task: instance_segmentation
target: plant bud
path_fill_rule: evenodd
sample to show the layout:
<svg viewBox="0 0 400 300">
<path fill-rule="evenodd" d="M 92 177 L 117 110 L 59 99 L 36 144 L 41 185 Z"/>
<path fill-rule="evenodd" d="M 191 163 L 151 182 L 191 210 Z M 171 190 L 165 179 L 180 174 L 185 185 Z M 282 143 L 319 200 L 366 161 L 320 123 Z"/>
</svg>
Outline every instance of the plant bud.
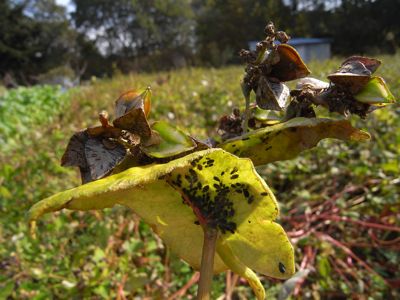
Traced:
<svg viewBox="0 0 400 300">
<path fill-rule="evenodd" d="M 263 50 L 264 46 L 262 42 L 258 42 L 256 46 L 256 50 L 257 52 Z"/>
<path fill-rule="evenodd" d="M 266 26 L 264 30 L 264 31 L 268 36 L 276 34 L 275 33 L 275 27 L 273 23 L 274 22 L 269 22 Z"/>
<path fill-rule="evenodd" d="M 283 31 L 279 31 L 277 32 L 276 33 L 276 38 L 279 42 L 283 43 L 287 43 L 289 41 L 290 37 L 291 36 L 289 36 Z"/>
</svg>

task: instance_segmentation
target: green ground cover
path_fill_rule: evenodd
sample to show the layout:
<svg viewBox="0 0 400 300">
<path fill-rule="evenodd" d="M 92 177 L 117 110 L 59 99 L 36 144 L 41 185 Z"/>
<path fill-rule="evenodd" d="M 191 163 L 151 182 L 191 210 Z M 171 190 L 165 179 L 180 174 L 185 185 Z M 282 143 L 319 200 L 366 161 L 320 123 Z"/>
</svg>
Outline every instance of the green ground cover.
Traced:
<svg viewBox="0 0 400 300">
<path fill-rule="evenodd" d="M 187 283 L 194 272 L 165 248 L 160 240 L 152 235 L 151 230 L 126 208 L 118 207 L 101 212 L 86 213 L 66 211 L 45 217 L 39 224 L 41 232 L 36 240 L 31 239 L 24 216 L 27 210 L 33 203 L 55 192 L 76 186 L 80 183 L 77 170 L 59 167 L 59 161 L 71 134 L 79 129 L 97 124 L 97 113 L 104 109 L 113 114 L 112 107 L 119 94 L 130 89 L 151 86 L 153 91 L 151 119 L 163 119 L 200 138 L 216 134 L 215 129 L 220 115 L 230 113 L 233 107 L 243 105 L 239 82 L 242 75 L 242 67 L 229 67 L 222 69 L 188 69 L 156 74 L 135 74 L 128 76 L 116 76 L 111 80 L 93 80 L 90 84 L 63 93 L 58 88 L 40 87 L 10 91 L 0 97 L 0 299 L 122 299 L 122 294 L 128 299 L 167 299 Z M 399 232 L 370 228 L 366 224 L 381 222 L 399 227 L 400 205 L 400 107 L 396 105 L 373 113 L 367 121 L 354 118 L 352 123 L 371 132 L 372 142 L 358 144 L 327 140 L 320 143 L 320 147 L 306 152 L 296 160 L 274 163 L 258 169 L 274 190 L 282 210 L 280 222 L 293 238 L 298 266 L 310 270 L 298 295 L 303 298 L 344 299 L 353 293 L 373 300 L 400 296 L 395 287 L 399 284 Z M 385 77 L 394 95 L 400 97 L 400 56 L 392 57 L 386 56 L 378 73 Z M 340 58 L 321 64 L 313 63 L 309 65 L 315 77 L 322 79 L 339 65 Z M 277 298 L 283 283 L 266 279 L 262 280 L 272 299 Z M 225 274 L 220 274 L 214 284 L 213 298 L 217 298 L 225 293 Z M 253 293 L 239 280 L 234 292 L 238 299 L 251 299 Z M 196 292 L 193 285 L 182 298 L 187 299 Z M 356 223 L 350 220 L 360 220 L 365 223 Z"/>
</svg>

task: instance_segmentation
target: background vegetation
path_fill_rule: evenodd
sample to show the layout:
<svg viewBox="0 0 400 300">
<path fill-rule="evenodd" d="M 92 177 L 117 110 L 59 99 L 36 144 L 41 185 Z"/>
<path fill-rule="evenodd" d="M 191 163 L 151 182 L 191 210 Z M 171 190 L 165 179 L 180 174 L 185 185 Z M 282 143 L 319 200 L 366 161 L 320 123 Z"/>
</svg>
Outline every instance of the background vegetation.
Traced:
<svg viewBox="0 0 400 300">
<path fill-rule="evenodd" d="M 176 71 L 137 75 L 117 75 L 113 79 L 93 80 L 90 84 L 64 92 L 60 88 L 47 86 L 3 91 L 0 102 L 0 299 L 167 299 L 175 296 L 193 277 L 193 271 L 165 248 L 160 240 L 152 234 L 150 228 L 127 209 L 122 207 L 85 213 L 66 211 L 46 216 L 39 224 L 40 233 L 37 241 L 30 238 L 24 216 L 28 208 L 39 200 L 54 193 L 80 184 L 77 170 L 59 167 L 59 160 L 72 133 L 78 130 L 97 123 L 97 113 L 103 109 L 112 113 L 113 102 L 121 92 L 137 87 L 151 86 L 153 90 L 153 105 L 152 118 L 168 120 L 188 132 L 202 139 L 214 133 L 220 115 L 230 113 L 232 107 L 243 105 L 239 82 L 242 75 L 242 67 L 227 67 L 219 69 L 189 68 Z M 369 131 L 372 136 L 372 142 L 359 144 L 327 140 L 320 143 L 320 147 L 307 152 L 295 160 L 275 163 L 258 170 L 273 189 L 282 207 L 280 222 L 291 237 L 296 249 L 297 268 L 307 274 L 294 290 L 296 298 L 325 299 L 394 299 L 399 297 L 400 275 L 399 267 L 400 173 L 400 106 L 396 105 L 374 112 L 368 121 L 353 118 L 354 124 Z M 400 56 L 382 56 L 383 65 L 379 71 L 386 78 L 394 95 L 400 95 Z M 314 76 L 322 79 L 339 65 L 340 58 L 322 64 L 310 63 Z M 226 283 L 238 280 L 231 273 L 218 275 L 214 284 L 213 299 L 224 295 Z M 282 282 L 265 278 L 263 282 L 271 299 L 283 297 Z M 233 291 L 234 299 L 252 299 L 250 289 L 239 279 Z M 195 293 L 195 286 L 189 286 L 182 299 L 190 299 Z M 376 228 L 377 223 L 385 223 L 387 228 Z"/>
<path fill-rule="evenodd" d="M 247 42 L 263 38 L 263 26 L 270 20 L 294 37 L 331 37 L 334 55 L 379 54 L 384 62 L 378 72 L 385 77 L 395 97 L 400 95 L 400 56 L 395 54 L 400 42 L 399 0 L 177 0 L 73 0 L 65 7 L 55 0 L 0 0 L 0 299 L 160 299 L 191 298 L 195 293 L 196 274 L 163 246 L 162 242 L 151 233 L 151 229 L 127 209 L 122 207 L 87 213 L 66 211 L 45 217 L 39 225 L 41 231 L 37 241 L 30 238 L 24 216 L 32 204 L 51 194 L 81 184 L 77 170 L 60 167 L 59 160 L 72 133 L 97 123 L 97 113 L 104 109 L 111 113 L 115 99 L 126 90 L 151 86 L 154 94 L 151 118 L 167 120 L 196 137 L 205 138 L 214 134 L 219 117 L 244 103 L 239 84 L 243 69 L 237 66 L 239 49 L 248 47 Z M 373 112 L 367 122 L 354 117 L 353 124 L 372 133 L 372 142 L 360 144 L 325 140 L 317 147 L 294 160 L 271 164 L 258 170 L 273 189 L 281 205 L 281 222 L 296 248 L 297 269 L 301 272 L 292 282 L 284 282 L 263 278 L 270 299 L 286 299 L 285 291 L 292 292 L 292 298 L 311 299 L 400 299 L 400 201 L 400 105 Z M 231 273 L 218 275 L 214 283 L 213 298 L 249 299 L 253 296 L 247 285 Z M 308 64 L 314 76 L 323 79 L 340 64 L 341 59 L 337 58 L 325 62 Z M 63 87 L 46 85 L 26 87 L 37 84 L 61 83 Z M 65 86 L 77 86 L 68 91 Z"/>
</svg>

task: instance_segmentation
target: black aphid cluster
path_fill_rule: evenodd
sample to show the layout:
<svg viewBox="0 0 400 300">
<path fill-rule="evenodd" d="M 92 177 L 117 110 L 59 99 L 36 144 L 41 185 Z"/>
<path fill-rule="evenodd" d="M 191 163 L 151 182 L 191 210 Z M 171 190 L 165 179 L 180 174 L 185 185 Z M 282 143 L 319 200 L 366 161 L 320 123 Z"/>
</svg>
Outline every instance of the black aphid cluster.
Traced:
<svg viewBox="0 0 400 300">
<path fill-rule="evenodd" d="M 169 181 L 171 185 L 179 190 L 183 195 L 184 203 L 196 207 L 209 226 L 219 229 L 223 234 L 228 232 L 234 233 L 237 227 L 236 223 L 231 220 L 235 213 L 233 206 L 233 202 L 229 199 L 229 193 L 234 192 L 243 194 L 249 204 L 254 203 L 254 195 L 250 194 L 248 185 L 239 182 L 228 185 L 224 182 L 224 178 L 228 177 L 232 180 L 239 179 L 238 169 L 235 167 L 226 171 L 222 171 L 219 175 L 215 175 L 212 182 L 204 185 L 199 180 L 198 173 L 204 169 L 214 166 L 214 160 L 208 157 L 204 158 L 197 158 L 191 162 L 191 167 L 185 175 L 178 174 Z M 197 220 L 194 224 L 200 224 Z M 263 197 L 268 194 L 262 193 Z"/>
</svg>

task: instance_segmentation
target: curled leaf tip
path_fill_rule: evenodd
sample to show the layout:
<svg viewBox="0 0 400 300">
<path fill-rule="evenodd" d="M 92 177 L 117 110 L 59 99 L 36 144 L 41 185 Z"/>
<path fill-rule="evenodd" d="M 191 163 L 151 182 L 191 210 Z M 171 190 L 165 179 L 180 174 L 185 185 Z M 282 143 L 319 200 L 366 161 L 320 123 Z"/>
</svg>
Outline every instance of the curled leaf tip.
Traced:
<svg viewBox="0 0 400 300">
<path fill-rule="evenodd" d="M 350 136 L 350 140 L 357 141 L 367 141 L 371 139 L 371 135 L 367 132 L 362 130 L 355 130 Z"/>
<path fill-rule="evenodd" d="M 217 252 L 226 265 L 234 272 L 247 280 L 255 295 L 257 300 L 264 300 L 266 295 L 265 294 L 265 290 L 260 280 L 256 274 L 234 255 L 230 247 L 225 243 L 221 242 L 217 244 Z"/>
<path fill-rule="evenodd" d="M 354 96 L 357 101 L 375 106 L 385 106 L 396 102 L 395 98 L 389 89 L 385 81 L 382 77 L 372 77 L 367 84 L 363 87 L 361 91 Z"/>
</svg>

